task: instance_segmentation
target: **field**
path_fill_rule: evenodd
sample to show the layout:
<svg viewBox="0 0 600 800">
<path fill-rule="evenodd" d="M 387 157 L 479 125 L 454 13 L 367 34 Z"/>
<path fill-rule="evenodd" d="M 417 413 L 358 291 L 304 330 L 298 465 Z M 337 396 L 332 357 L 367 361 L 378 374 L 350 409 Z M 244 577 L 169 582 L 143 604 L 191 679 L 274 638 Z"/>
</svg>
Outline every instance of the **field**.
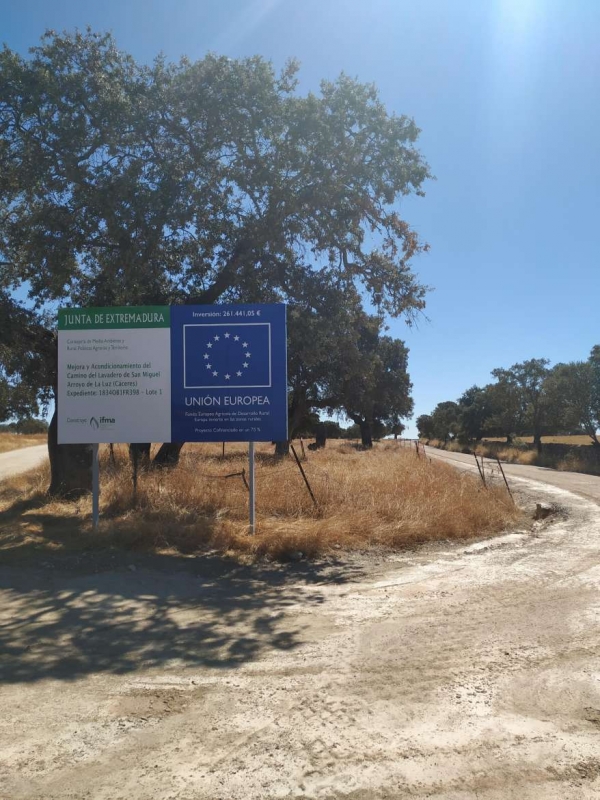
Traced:
<svg viewBox="0 0 600 800">
<path fill-rule="evenodd" d="M 0 506 L 4 520 L 0 529 L 0 550 L 15 555 L 33 550 L 116 547 L 164 552 L 193 553 L 211 551 L 251 560 L 260 557 L 282 560 L 323 555 L 340 549 L 403 548 L 434 540 L 465 539 L 493 534 L 513 524 L 520 515 L 500 485 L 485 492 L 473 477 L 434 462 L 391 441 L 366 452 L 349 443 L 330 444 L 324 451 L 312 452 L 303 464 L 318 504 L 314 505 L 294 460 L 273 458 L 271 446 L 259 445 L 257 456 L 257 535 L 248 535 L 247 513 L 248 493 L 241 473 L 248 468 L 245 445 L 229 445 L 223 458 L 220 445 L 188 445 L 183 449 L 180 466 L 170 471 L 153 470 L 141 475 L 135 497 L 125 448 L 115 448 L 116 464 L 111 463 L 107 449 L 101 454 L 101 524 L 98 532 L 90 530 L 90 497 L 71 503 L 49 501 L 43 492 L 48 483 L 48 473 L 42 469 L 0 484 Z"/>
<path fill-rule="evenodd" d="M 539 455 L 537 449 L 527 445 L 533 444 L 530 436 L 518 439 L 511 445 L 506 444 L 505 439 L 495 438 L 484 439 L 476 445 L 466 445 L 456 441 L 442 442 L 435 440 L 428 442 L 431 446 L 452 452 L 474 452 L 481 456 L 494 459 L 498 458 L 503 462 L 542 467 L 561 471 L 578 472 L 585 474 L 600 475 L 600 461 L 596 448 L 591 449 L 591 440 L 586 436 L 550 436 L 542 438 L 543 450 Z M 552 447 L 552 445 L 566 445 L 566 447 Z"/>
<path fill-rule="evenodd" d="M 32 434 L 28 435 L 24 434 L 8 433 L 0 432 L 0 453 L 6 452 L 22 448 L 27 447 L 45 444 L 47 440 L 47 434 Z"/>
<path fill-rule="evenodd" d="M 562 444 L 582 446 L 593 445 L 589 436 L 585 434 L 577 435 L 547 436 L 542 436 L 542 443 Z M 515 443 L 533 444 L 533 436 L 526 437 L 517 437 L 514 439 Z M 486 437 L 481 441 L 486 442 L 506 442 L 505 437 Z"/>
</svg>

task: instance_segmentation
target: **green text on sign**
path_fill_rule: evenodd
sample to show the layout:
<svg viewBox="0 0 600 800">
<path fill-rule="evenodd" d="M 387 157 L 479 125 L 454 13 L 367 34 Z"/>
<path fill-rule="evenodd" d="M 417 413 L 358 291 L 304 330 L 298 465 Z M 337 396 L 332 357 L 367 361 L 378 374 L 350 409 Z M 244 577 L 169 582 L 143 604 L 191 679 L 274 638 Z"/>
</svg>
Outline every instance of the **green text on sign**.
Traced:
<svg viewBox="0 0 600 800">
<path fill-rule="evenodd" d="M 81 309 L 60 309 L 58 313 L 58 330 L 120 329 L 135 328 L 153 328 L 170 327 L 170 306 L 139 306 L 137 307 L 117 307 Z"/>
</svg>

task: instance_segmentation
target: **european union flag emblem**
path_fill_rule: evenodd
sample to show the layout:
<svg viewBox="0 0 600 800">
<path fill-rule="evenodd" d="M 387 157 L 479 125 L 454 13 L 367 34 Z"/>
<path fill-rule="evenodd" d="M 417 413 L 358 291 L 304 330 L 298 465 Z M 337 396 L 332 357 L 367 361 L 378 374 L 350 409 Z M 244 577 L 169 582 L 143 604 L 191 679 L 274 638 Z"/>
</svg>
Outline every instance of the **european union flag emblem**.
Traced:
<svg viewBox="0 0 600 800">
<path fill-rule="evenodd" d="M 183 330 L 184 389 L 265 388 L 271 387 L 271 324 L 262 323 L 238 323 L 184 324 Z"/>
</svg>

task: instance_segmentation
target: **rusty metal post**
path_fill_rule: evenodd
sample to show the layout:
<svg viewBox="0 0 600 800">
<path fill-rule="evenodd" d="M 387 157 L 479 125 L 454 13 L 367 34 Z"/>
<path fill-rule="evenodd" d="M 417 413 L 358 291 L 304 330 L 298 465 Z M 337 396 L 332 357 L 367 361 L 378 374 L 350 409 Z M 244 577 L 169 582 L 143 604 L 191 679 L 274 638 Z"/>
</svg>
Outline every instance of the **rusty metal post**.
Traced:
<svg viewBox="0 0 600 800">
<path fill-rule="evenodd" d="M 500 461 L 498 457 L 496 455 L 496 459 L 506 487 L 509 495 L 511 498 L 512 502 L 516 505 L 515 501 L 505 475 L 503 468 Z"/>
<path fill-rule="evenodd" d="M 476 453 L 473 453 L 479 473 L 482 480 L 483 485 L 486 487 L 486 483 L 484 474 L 483 474 L 481 466 L 480 466 L 478 458 Z"/>
<path fill-rule="evenodd" d="M 318 507 L 318 504 L 308 480 L 299 458 L 293 445 L 294 444 L 290 444 L 291 449 L 295 459 L 303 478 L 305 483 L 314 505 Z"/>
</svg>

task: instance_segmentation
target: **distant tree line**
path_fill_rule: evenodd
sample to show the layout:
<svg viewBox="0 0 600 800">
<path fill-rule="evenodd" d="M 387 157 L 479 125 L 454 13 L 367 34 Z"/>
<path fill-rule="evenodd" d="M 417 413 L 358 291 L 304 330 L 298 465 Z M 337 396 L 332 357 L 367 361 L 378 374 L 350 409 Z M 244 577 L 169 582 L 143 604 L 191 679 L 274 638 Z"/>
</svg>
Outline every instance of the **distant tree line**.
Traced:
<svg viewBox="0 0 600 800">
<path fill-rule="evenodd" d="M 484 437 L 505 437 L 508 444 L 517 436 L 532 436 L 534 444 L 541 453 L 543 435 L 587 434 L 594 446 L 600 447 L 600 346 L 595 345 L 587 360 L 557 364 L 551 368 L 549 359 L 531 359 L 514 365 L 508 369 L 500 368 L 492 370 L 493 382 L 482 387 L 474 386 L 465 391 L 457 401 L 445 401 L 438 404 L 432 413 L 419 416 L 416 421 L 420 438 L 436 439 L 445 443 L 454 439 L 466 443 L 479 441 Z"/>
<path fill-rule="evenodd" d="M 26 417 L 10 423 L 0 424 L 0 433 L 15 433 L 24 435 L 37 434 L 43 434 L 48 432 L 48 424 L 43 420 L 30 417 Z"/>
<path fill-rule="evenodd" d="M 321 420 L 318 414 L 312 412 L 304 422 L 298 426 L 295 432 L 296 437 L 315 437 L 319 434 L 326 439 L 348 439 L 353 440 L 362 439 L 360 426 L 355 423 L 345 427 L 333 420 Z M 389 435 L 399 436 L 404 430 L 406 425 L 399 422 L 390 425 L 377 420 L 373 423 L 371 431 L 373 440 L 379 440 Z"/>
</svg>

